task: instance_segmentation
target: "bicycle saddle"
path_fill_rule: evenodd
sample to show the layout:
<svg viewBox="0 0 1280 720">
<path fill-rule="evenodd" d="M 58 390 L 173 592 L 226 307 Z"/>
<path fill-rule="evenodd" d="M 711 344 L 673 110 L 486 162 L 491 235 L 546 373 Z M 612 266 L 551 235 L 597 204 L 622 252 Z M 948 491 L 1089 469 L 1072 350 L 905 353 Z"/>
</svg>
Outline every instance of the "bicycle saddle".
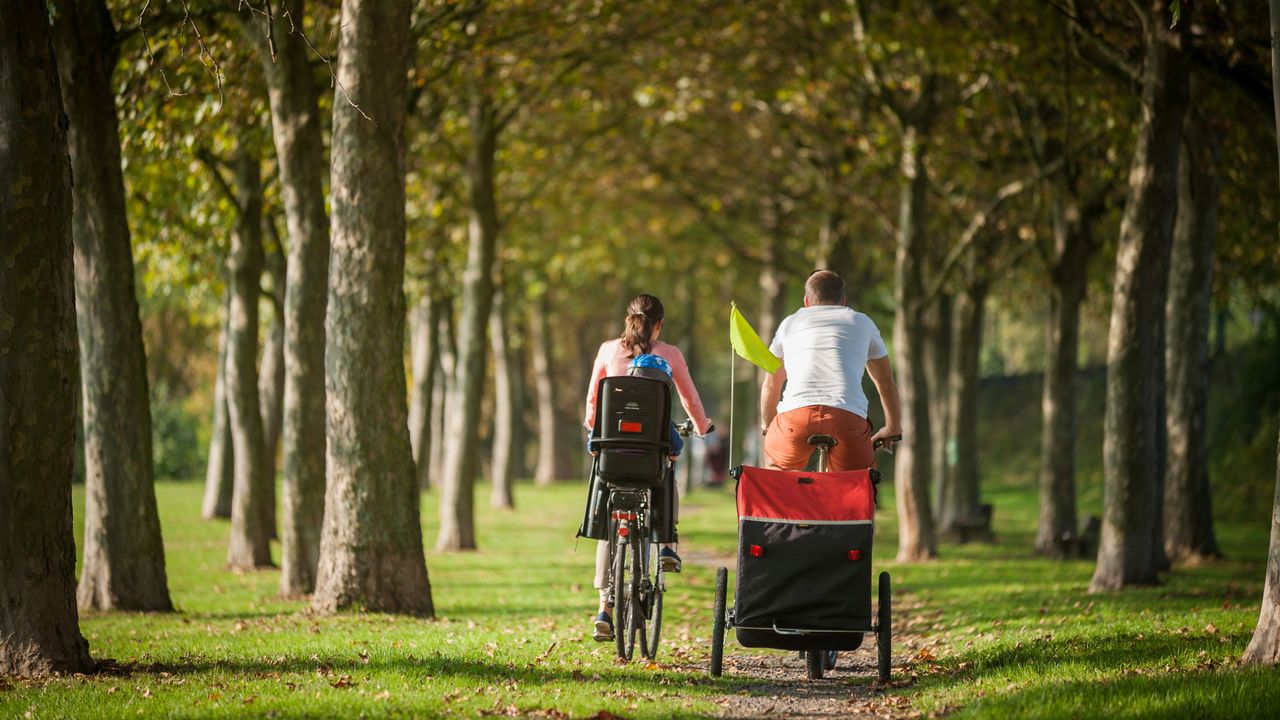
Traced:
<svg viewBox="0 0 1280 720">
<path fill-rule="evenodd" d="M 838 442 L 834 436 L 827 434 L 812 434 L 807 439 L 807 443 L 810 445 L 823 445 L 829 448 L 835 447 L 838 443 Z"/>
</svg>

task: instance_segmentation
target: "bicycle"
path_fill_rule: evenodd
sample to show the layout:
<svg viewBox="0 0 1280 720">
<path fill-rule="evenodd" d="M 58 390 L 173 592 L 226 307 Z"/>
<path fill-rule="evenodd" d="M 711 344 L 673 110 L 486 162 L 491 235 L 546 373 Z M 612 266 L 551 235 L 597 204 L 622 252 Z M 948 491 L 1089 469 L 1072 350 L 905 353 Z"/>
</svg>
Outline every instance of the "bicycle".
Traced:
<svg viewBox="0 0 1280 720">
<path fill-rule="evenodd" d="M 638 635 L 643 657 L 651 660 L 655 658 L 661 637 L 663 598 L 666 589 L 665 574 L 660 562 L 653 562 L 661 545 L 654 534 L 654 489 L 608 485 L 607 507 L 610 523 L 606 591 L 609 605 L 613 610 L 617 656 L 629 662 L 633 657 Z M 667 480 L 665 490 L 673 492 L 675 459 L 667 458 L 664 470 Z M 677 432 L 686 439 L 694 433 L 692 419 L 677 425 Z M 668 502 L 665 512 L 672 512 L 675 502 Z M 665 520 L 674 524 L 674 516 Z"/>
</svg>

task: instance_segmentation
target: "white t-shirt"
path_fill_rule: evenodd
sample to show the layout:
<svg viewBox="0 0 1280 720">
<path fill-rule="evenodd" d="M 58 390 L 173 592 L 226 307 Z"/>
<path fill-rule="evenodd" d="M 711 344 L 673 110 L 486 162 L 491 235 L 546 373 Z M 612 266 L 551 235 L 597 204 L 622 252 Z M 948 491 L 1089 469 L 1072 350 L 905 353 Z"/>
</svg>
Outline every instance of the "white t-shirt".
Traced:
<svg viewBox="0 0 1280 720">
<path fill-rule="evenodd" d="M 822 405 L 843 409 L 865 418 L 868 411 L 868 401 L 861 384 L 867 361 L 886 357 L 888 353 L 878 328 L 868 316 L 841 305 L 816 305 L 799 310 L 781 322 L 770 346 L 771 352 L 784 360 L 787 377 L 785 390 L 777 409 L 779 413 L 813 405 Z"/>
</svg>

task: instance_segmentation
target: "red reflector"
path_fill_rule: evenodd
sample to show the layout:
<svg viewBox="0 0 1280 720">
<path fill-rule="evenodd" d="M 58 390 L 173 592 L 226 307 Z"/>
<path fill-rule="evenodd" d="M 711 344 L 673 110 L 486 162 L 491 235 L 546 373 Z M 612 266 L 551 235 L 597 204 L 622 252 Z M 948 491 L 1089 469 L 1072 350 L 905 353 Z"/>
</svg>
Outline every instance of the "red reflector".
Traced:
<svg viewBox="0 0 1280 720">
<path fill-rule="evenodd" d="M 856 561 L 860 560 L 860 550 L 856 549 L 852 549 L 848 551 L 848 559 L 851 561 Z"/>
<path fill-rule="evenodd" d="M 750 555 L 753 557 L 761 557 L 764 553 L 763 548 L 759 545 L 751 545 L 749 549 Z"/>
<path fill-rule="evenodd" d="M 642 423 L 638 421 L 619 421 L 619 431 L 626 433 L 641 433 L 643 429 Z"/>
<path fill-rule="evenodd" d="M 629 536 L 629 530 L 628 526 L 624 525 L 619 527 L 617 532 L 619 536 L 624 538 Z"/>
</svg>

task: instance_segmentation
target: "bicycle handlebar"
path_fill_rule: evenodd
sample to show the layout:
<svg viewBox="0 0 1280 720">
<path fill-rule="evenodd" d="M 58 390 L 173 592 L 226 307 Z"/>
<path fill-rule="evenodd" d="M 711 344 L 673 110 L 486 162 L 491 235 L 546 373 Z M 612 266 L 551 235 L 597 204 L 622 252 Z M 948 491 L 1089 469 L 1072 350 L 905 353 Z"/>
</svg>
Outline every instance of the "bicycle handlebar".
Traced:
<svg viewBox="0 0 1280 720">
<path fill-rule="evenodd" d="M 694 434 L 694 429 L 693 419 L 686 419 L 685 421 L 676 425 L 677 433 L 682 437 L 687 438 Z M 703 435 L 704 437 L 715 430 L 715 425 L 711 424 Z"/>
<path fill-rule="evenodd" d="M 889 436 L 876 439 L 873 443 L 873 450 L 880 450 L 887 442 L 892 442 L 896 443 L 901 441 L 903 437 L 900 433 L 897 435 Z"/>
</svg>

